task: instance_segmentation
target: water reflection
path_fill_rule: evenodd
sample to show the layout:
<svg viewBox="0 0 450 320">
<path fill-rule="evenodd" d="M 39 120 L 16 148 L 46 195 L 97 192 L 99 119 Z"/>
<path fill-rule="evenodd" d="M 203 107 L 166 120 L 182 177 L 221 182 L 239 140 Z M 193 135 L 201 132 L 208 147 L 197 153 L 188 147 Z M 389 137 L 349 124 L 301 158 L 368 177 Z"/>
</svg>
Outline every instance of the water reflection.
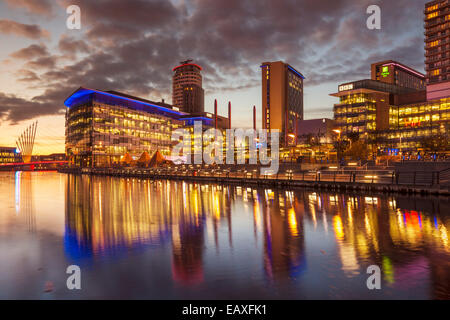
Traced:
<svg viewBox="0 0 450 320">
<path fill-rule="evenodd" d="M 36 221 L 34 205 L 33 190 L 33 183 L 30 172 L 22 172 L 18 171 L 20 172 L 15 172 L 14 179 L 15 177 L 15 211 L 20 220 L 24 222 L 29 231 L 35 231 L 36 225 Z"/>
<path fill-rule="evenodd" d="M 142 287 L 144 296 L 156 282 L 173 289 L 163 293 L 157 291 L 150 298 L 170 297 L 224 298 L 228 297 L 249 298 L 372 298 L 373 294 L 365 286 L 367 266 L 377 264 L 382 268 L 383 280 L 379 298 L 450 298 L 450 200 L 446 199 L 399 196 L 394 197 L 273 189 L 260 189 L 179 182 L 62 175 L 45 176 L 26 173 L 16 173 L 12 180 L 11 212 L 16 218 L 1 222 L 0 227 L 20 220 L 29 232 L 43 232 L 52 220 L 40 221 L 42 214 L 36 214 L 37 199 L 53 189 L 36 188 L 46 179 L 46 186 L 59 183 L 65 190 L 65 221 L 61 232 L 64 250 L 61 265 L 76 263 L 89 266 L 89 270 L 97 281 L 99 297 L 117 297 L 110 283 L 112 272 L 120 272 L 121 276 L 115 280 L 117 290 L 127 288 L 123 273 L 114 266 L 122 265 L 133 272 L 130 276 L 140 280 L 151 277 L 152 281 L 133 284 Z M 40 210 L 52 213 L 54 219 L 64 213 L 49 207 Z M 0 189 L 8 196 L 6 184 L 1 184 Z"/>
</svg>

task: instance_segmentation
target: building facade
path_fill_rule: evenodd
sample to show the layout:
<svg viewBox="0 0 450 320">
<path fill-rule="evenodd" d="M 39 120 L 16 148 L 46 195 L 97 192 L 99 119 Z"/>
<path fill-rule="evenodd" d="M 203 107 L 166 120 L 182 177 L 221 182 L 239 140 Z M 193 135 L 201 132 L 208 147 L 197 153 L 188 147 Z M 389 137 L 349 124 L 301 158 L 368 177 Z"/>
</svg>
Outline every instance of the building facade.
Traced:
<svg viewBox="0 0 450 320">
<path fill-rule="evenodd" d="M 416 90 L 409 88 L 376 80 L 367 79 L 338 85 L 338 92 L 330 95 L 340 98 L 339 103 L 334 105 L 334 118 L 336 127 L 342 139 L 347 139 L 351 133 L 356 134 L 362 139 L 369 141 L 374 138 L 374 133 L 381 130 L 385 130 L 389 129 L 389 115 L 390 105 L 393 103 L 395 95 L 417 92 Z"/>
<path fill-rule="evenodd" d="M 101 91 L 81 87 L 65 100 L 66 110 L 66 155 L 70 166 L 81 167 L 104 167 L 119 166 L 126 155 L 133 160 L 138 160 L 145 151 L 150 155 L 157 151 L 166 157 L 171 156 L 172 147 L 179 142 L 171 140 L 173 131 L 179 128 L 187 129 L 190 133 L 192 144 L 194 140 L 194 126 L 196 121 L 201 123 L 203 132 L 211 128 L 216 128 L 222 131 L 227 128 L 229 123 L 228 118 L 206 112 L 191 114 L 179 111 L 176 108 L 162 102 L 155 102 L 114 91 Z"/>
<path fill-rule="evenodd" d="M 443 98 L 450 96 L 450 4 L 448 0 L 437 0 L 426 3 L 425 7 L 425 68 L 427 76 L 427 100 L 433 100 Z"/>
<path fill-rule="evenodd" d="M 413 89 L 421 91 L 426 89 L 426 82 L 425 75 L 402 64 L 396 61 L 390 60 L 378 62 L 371 65 L 371 79 L 374 80 L 399 86 Z"/>
<path fill-rule="evenodd" d="M 173 107 L 177 108 L 181 111 L 191 113 L 204 112 L 204 91 L 202 87 L 202 77 L 201 72 L 202 68 L 199 65 L 192 63 L 192 60 L 187 60 L 180 63 L 182 64 L 173 68 L 172 93 L 172 101 Z"/>
<path fill-rule="evenodd" d="M 22 162 L 22 158 L 19 151 L 16 147 L 1 147 L 0 145 L 0 164 L 13 163 L 18 163 Z"/>
<path fill-rule="evenodd" d="M 80 88 L 66 99 L 66 154 L 70 165 L 82 167 L 104 167 L 118 165 L 122 157 L 127 153 L 134 159 L 138 158 L 144 151 L 152 153 L 158 150 L 164 155 L 169 155 L 171 147 L 171 131 L 182 126 L 183 121 L 178 119 L 185 114 L 172 109 L 167 105 L 113 92 L 95 90 L 84 88 Z"/>
<path fill-rule="evenodd" d="M 182 107 L 180 108 L 183 112 L 192 113 L 200 113 L 204 111 L 204 90 L 200 86 L 191 84 L 192 85 L 182 85 L 183 92 L 182 99 Z"/>
<path fill-rule="evenodd" d="M 379 133 L 377 139 L 380 145 L 380 149 L 385 152 L 397 154 L 401 153 L 415 154 L 423 150 L 423 140 L 430 137 L 445 136 L 449 139 L 450 121 L 450 97 L 437 100 L 428 101 L 399 105 L 394 105 L 390 106 L 390 126 L 388 130 Z"/>
<path fill-rule="evenodd" d="M 295 145 L 296 135 L 296 124 L 298 120 L 303 120 L 303 80 L 306 78 L 299 72 L 291 66 L 281 61 L 275 62 L 265 62 L 261 64 L 262 84 L 262 128 L 272 130 L 276 129 L 280 131 L 280 144 L 286 146 Z"/>
</svg>

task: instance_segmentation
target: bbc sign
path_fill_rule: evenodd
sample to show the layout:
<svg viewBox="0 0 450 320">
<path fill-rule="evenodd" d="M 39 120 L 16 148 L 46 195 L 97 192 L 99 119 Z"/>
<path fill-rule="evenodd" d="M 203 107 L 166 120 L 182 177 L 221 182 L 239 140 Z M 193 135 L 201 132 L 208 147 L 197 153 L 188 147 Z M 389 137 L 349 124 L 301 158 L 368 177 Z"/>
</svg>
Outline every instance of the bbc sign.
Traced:
<svg viewBox="0 0 450 320">
<path fill-rule="evenodd" d="M 353 90 L 354 86 L 352 82 L 351 84 L 348 84 L 339 86 L 339 92 L 342 91 Z"/>
</svg>

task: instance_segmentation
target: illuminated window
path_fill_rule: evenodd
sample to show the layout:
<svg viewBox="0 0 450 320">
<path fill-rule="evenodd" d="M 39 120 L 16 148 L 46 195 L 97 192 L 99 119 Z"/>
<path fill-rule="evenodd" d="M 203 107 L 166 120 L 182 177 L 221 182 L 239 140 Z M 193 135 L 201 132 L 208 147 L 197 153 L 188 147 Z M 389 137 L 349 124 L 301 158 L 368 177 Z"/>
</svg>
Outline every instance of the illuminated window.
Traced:
<svg viewBox="0 0 450 320">
<path fill-rule="evenodd" d="M 437 70 L 434 70 L 431 72 L 432 76 L 436 76 L 440 74 L 440 69 L 435 69 Z"/>
<path fill-rule="evenodd" d="M 436 41 L 430 42 L 430 47 L 433 47 L 438 45 L 439 43 L 439 42 L 437 39 Z"/>
<path fill-rule="evenodd" d="M 427 8 L 427 12 L 430 12 L 438 9 L 438 5 L 437 4 L 432 6 L 431 6 Z"/>
</svg>

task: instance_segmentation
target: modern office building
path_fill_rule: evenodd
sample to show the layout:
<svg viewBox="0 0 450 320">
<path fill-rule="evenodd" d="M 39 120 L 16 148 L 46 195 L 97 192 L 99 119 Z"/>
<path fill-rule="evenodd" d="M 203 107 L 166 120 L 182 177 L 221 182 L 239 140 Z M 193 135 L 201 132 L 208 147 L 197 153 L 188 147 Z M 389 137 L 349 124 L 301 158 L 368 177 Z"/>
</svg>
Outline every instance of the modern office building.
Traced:
<svg viewBox="0 0 450 320">
<path fill-rule="evenodd" d="M 431 100 L 443 98 L 450 96 L 450 4 L 448 0 L 437 0 L 426 3 L 425 8 L 425 68 L 427 75 L 427 99 Z"/>
<path fill-rule="evenodd" d="M 380 146 L 383 150 L 395 150 L 395 152 L 417 152 L 422 146 L 422 140 L 426 137 L 441 135 L 448 135 L 450 128 L 450 98 L 399 105 L 394 105 L 390 107 L 390 123 L 389 130 L 379 133 L 378 139 Z"/>
<path fill-rule="evenodd" d="M 303 119 L 303 81 L 305 77 L 293 67 L 281 61 L 275 62 L 263 62 L 261 66 L 262 84 L 262 128 L 272 130 L 277 128 L 280 132 L 280 144 L 284 146 L 290 146 L 295 145 L 296 135 L 296 122 Z"/>
<path fill-rule="evenodd" d="M 192 60 L 185 60 L 187 61 L 182 61 L 180 65 L 173 68 L 172 95 L 172 101 L 173 107 L 178 108 L 181 112 L 194 113 L 204 112 L 204 91 L 202 87 L 202 77 L 201 72 L 202 68 L 199 65 L 192 63 Z"/>
<path fill-rule="evenodd" d="M 16 147 L 4 147 L 0 146 L 0 162 L 1 164 L 8 163 L 18 163 L 22 162 L 22 158 L 19 151 Z"/>
<path fill-rule="evenodd" d="M 127 153 L 133 158 L 137 158 L 145 151 L 152 153 L 158 149 L 163 155 L 168 155 L 171 147 L 171 132 L 184 123 L 179 119 L 184 113 L 174 110 L 168 105 L 138 98 L 116 92 L 95 90 L 81 87 L 68 97 L 64 103 L 67 107 L 66 112 L 66 154 L 71 165 L 83 167 L 111 166 L 120 162 L 121 158 Z"/>
<path fill-rule="evenodd" d="M 192 113 L 200 113 L 204 112 L 204 90 L 200 86 L 191 84 L 192 85 L 183 85 L 182 88 L 183 91 L 182 96 L 182 104 L 180 108 L 183 112 Z"/>
<path fill-rule="evenodd" d="M 173 130 L 180 128 L 191 130 L 192 134 L 195 121 L 201 121 L 204 131 L 210 128 L 227 129 L 229 122 L 227 118 L 205 112 L 193 114 L 178 111 L 177 108 L 162 102 L 155 102 L 114 91 L 101 91 L 81 87 L 72 94 L 65 100 L 66 110 L 66 153 L 69 165 L 80 167 L 108 167 L 120 164 L 123 157 L 127 154 L 134 160 L 138 159 L 144 152 L 151 154 L 158 150 L 164 156 L 170 156 L 173 145 L 177 143 L 171 140 Z"/>
<path fill-rule="evenodd" d="M 390 60 L 378 62 L 371 65 L 371 79 L 400 86 L 417 90 L 425 90 L 426 86 L 426 82 L 425 75 L 400 63 L 396 61 Z"/>
<path fill-rule="evenodd" d="M 367 79 L 338 85 L 338 92 L 329 95 L 340 98 L 339 103 L 334 105 L 334 116 L 336 128 L 340 133 L 342 139 L 346 139 L 350 133 L 357 133 L 360 139 L 369 140 L 373 138 L 372 132 L 389 129 L 389 115 L 390 105 L 394 102 L 395 96 L 408 93 L 417 93 L 418 91 L 414 89 L 376 80 Z"/>
</svg>

